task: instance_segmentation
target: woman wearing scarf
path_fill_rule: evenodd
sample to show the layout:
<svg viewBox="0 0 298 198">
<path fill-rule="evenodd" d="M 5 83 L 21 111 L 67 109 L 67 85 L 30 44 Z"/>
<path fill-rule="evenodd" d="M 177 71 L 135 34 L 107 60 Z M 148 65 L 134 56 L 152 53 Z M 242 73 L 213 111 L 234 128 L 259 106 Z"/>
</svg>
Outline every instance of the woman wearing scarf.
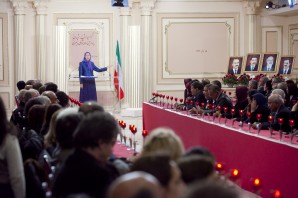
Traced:
<svg viewBox="0 0 298 198">
<path fill-rule="evenodd" d="M 268 117 L 270 114 L 270 110 L 268 106 L 267 98 L 262 94 L 261 93 L 257 93 L 252 96 L 253 99 L 251 105 L 251 116 L 249 122 L 252 124 L 256 122 L 263 122 L 267 122 L 268 121 Z M 257 114 L 261 114 L 261 119 L 258 121 L 257 116 Z"/>
<path fill-rule="evenodd" d="M 241 118 L 240 113 L 239 115 L 239 110 L 244 110 L 246 112 L 249 103 L 247 98 L 248 94 L 248 88 L 245 86 L 237 86 L 236 89 L 235 93 L 237 101 L 234 108 L 235 109 L 235 113 L 234 118 L 235 118 L 239 121 L 241 120 L 245 121 L 246 119 L 246 114 Z"/>
<path fill-rule="evenodd" d="M 91 101 L 97 101 L 96 87 L 95 83 L 95 79 L 93 73 L 93 71 L 100 72 L 107 71 L 107 67 L 102 68 L 98 68 L 91 60 L 91 56 L 90 52 L 85 52 L 83 61 L 81 62 L 80 63 L 79 68 L 80 88 L 80 102 Z"/>
</svg>

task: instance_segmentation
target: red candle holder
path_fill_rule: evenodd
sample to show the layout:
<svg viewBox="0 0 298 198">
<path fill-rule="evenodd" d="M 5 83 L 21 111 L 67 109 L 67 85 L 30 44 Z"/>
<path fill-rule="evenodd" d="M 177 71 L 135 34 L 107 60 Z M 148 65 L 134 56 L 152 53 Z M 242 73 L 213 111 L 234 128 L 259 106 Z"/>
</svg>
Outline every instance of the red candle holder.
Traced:
<svg viewBox="0 0 298 198">
<path fill-rule="evenodd" d="M 278 122 L 281 126 L 283 123 L 283 118 L 278 118 Z"/>
<path fill-rule="evenodd" d="M 179 98 L 176 98 L 174 99 L 177 104 L 178 99 Z"/>
<path fill-rule="evenodd" d="M 220 111 L 221 111 L 221 106 L 217 106 L 217 110 Z"/>
<path fill-rule="evenodd" d="M 199 106 L 199 102 L 195 102 L 195 106 L 198 107 Z"/>
<path fill-rule="evenodd" d="M 239 115 L 242 117 L 244 114 L 244 110 L 239 110 Z"/>
<path fill-rule="evenodd" d="M 295 121 L 293 120 L 289 120 L 289 124 L 292 128 L 295 124 Z"/>
<path fill-rule="evenodd" d="M 183 103 L 183 99 L 178 100 L 181 102 L 179 103 Z"/>
<path fill-rule="evenodd" d="M 224 107 L 224 112 L 227 113 L 228 109 L 227 107 Z"/>
<path fill-rule="evenodd" d="M 252 117 L 251 116 L 251 112 L 247 111 L 249 112 L 246 113 L 248 118 Z"/>
<path fill-rule="evenodd" d="M 272 124 L 274 120 L 273 116 L 269 115 L 268 118 L 269 123 Z"/>
</svg>

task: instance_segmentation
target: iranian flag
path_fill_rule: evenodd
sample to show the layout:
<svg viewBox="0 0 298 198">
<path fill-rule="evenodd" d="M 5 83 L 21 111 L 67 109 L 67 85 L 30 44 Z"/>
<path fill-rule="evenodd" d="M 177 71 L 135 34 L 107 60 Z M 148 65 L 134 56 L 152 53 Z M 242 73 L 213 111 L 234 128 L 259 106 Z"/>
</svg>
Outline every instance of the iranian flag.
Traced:
<svg viewBox="0 0 298 198">
<path fill-rule="evenodd" d="M 117 97 L 120 100 L 124 98 L 123 83 L 123 74 L 121 64 L 120 51 L 118 42 L 117 40 L 116 53 L 116 64 L 114 74 L 114 83 L 116 91 Z"/>
</svg>

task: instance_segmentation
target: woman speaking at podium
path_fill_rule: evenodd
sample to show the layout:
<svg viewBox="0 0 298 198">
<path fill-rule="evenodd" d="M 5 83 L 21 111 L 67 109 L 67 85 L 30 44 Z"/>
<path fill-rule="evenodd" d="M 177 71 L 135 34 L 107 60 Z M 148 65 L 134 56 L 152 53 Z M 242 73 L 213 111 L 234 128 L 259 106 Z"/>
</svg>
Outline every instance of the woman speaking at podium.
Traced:
<svg viewBox="0 0 298 198">
<path fill-rule="evenodd" d="M 80 89 L 80 102 L 91 101 L 97 101 L 96 87 L 95 82 L 95 78 L 93 74 L 93 71 L 100 72 L 107 71 L 107 67 L 102 68 L 98 68 L 91 60 L 91 56 L 90 52 L 85 52 L 83 61 L 79 63 L 79 69 Z"/>
</svg>

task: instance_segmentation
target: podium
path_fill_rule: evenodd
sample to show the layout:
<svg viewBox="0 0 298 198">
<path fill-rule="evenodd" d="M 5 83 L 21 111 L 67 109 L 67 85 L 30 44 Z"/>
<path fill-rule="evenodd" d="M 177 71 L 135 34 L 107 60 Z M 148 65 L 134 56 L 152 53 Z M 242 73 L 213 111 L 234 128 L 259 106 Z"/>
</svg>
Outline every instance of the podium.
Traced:
<svg viewBox="0 0 298 198">
<path fill-rule="evenodd" d="M 116 91 L 114 83 L 114 78 L 118 78 L 117 77 L 104 75 L 99 75 L 97 76 L 81 76 L 82 79 L 94 79 L 95 81 L 97 97 L 98 103 L 103 106 L 105 110 L 116 111 L 120 111 L 121 107 L 116 95 Z M 79 75 L 69 75 L 68 82 L 67 80 L 68 93 L 70 96 L 78 100 L 79 100 L 80 92 L 80 86 Z"/>
</svg>

